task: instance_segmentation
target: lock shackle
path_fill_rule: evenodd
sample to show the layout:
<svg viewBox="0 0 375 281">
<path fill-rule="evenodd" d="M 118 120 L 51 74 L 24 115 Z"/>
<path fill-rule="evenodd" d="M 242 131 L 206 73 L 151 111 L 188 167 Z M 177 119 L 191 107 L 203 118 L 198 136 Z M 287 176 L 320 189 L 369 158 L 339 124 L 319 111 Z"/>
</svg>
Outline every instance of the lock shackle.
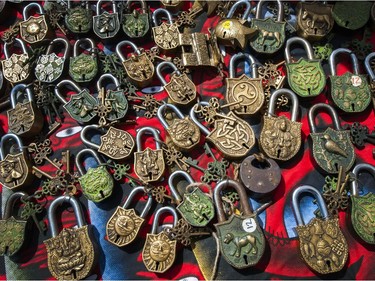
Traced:
<svg viewBox="0 0 375 281">
<path fill-rule="evenodd" d="M 99 156 L 93 149 L 85 148 L 78 152 L 76 156 L 75 162 L 78 170 L 82 177 L 85 173 L 85 169 L 81 161 L 82 160 L 84 155 L 90 155 L 97 161 L 98 165 L 104 164 L 103 163 Z"/>
<path fill-rule="evenodd" d="M 291 63 L 292 60 L 291 55 L 290 48 L 292 44 L 296 44 L 297 43 L 303 46 L 304 49 L 306 53 L 308 60 L 314 60 L 314 56 L 313 49 L 311 45 L 306 39 L 299 37 L 291 37 L 293 38 L 289 38 L 286 42 L 285 49 L 284 55 L 285 53 L 285 59 L 286 63 Z"/>
<path fill-rule="evenodd" d="M 291 121 L 297 121 L 298 114 L 299 108 L 299 103 L 298 99 L 296 95 L 292 90 L 284 88 L 282 88 L 275 91 L 271 94 L 269 103 L 268 112 L 268 116 L 270 117 L 274 116 L 275 112 L 276 102 L 277 104 L 277 98 L 283 95 L 287 96 L 289 100 L 290 100 L 292 104 Z"/>
<path fill-rule="evenodd" d="M 229 65 L 229 78 L 235 78 L 236 76 L 236 71 L 235 64 L 236 64 L 238 60 L 243 59 L 244 61 L 248 61 L 252 69 L 252 70 L 251 74 L 252 78 L 258 78 L 257 64 L 255 58 L 249 54 L 245 53 L 237 53 L 231 57 Z"/>
<path fill-rule="evenodd" d="M 18 43 L 20 46 L 24 54 L 28 54 L 26 46 L 22 40 L 18 38 L 15 38 L 13 42 L 13 45 L 14 44 Z M 5 59 L 9 59 L 10 55 L 9 57 L 8 47 L 11 43 L 9 43 L 5 42 L 4 45 L 4 51 L 3 49 L 4 53 Z"/>
<path fill-rule="evenodd" d="M 95 48 L 95 44 L 93 40 L 89 38 L 81 38 L 77 40 L 76 41 L 73 48 L 73 57 L 77 57 L 78 55 L 78 49 L 81 45 L 85 43 L 91 46 L 90 47 L 88 50 L 89 50 L 93 53 L 91 54 L 94 58 L 95 54 L 95 51 L 94 53 Z"/>
<path fill-rule="evenodd" d="M 112 13 L 117 13 L 117 8 L 116 4 L 114 0 L 98 0 L 96 6 L 96 14 L 97 16 L 101 14 L 100 7 L 101 9 L 101 3 L 104 2 L 111 2 L 112 4 Z"/>
<path fill-rule="evenodd" d="M 33 101 L 34 100 L 33 95 L 30 88 L 25 84 L 17 84 L 17 85 L 13 87 L 10 94 L 11 106 L 14 109 L 17 103 L 17 96 L 18 92 L 22 92 L 22 93 L 26 92 L 28 100 L 31 101 Z"/>
<path fill-rule="evenodd" d="M 4 160 L 5 156 L 9 154 L 11 152 L 5 152 L 5 143 L 11 141 L 9 140 L 13 140 L 17 145 L 20 152 L 23 152 L 23 144 L 21 139 L 16 135 L 12 133 L 7 133 L 1 137 L 0 144 L 0 160 Z"/>
<path fill-rule="evenodd" d="M 337 75 L 336 68 L 336 59 L 339 53 L 340 54 L 344 54 L 342 53 L 349 54 L 352 62 L 353 69 L 353 73 L 357 75 L 359 74 L 359 63 L 357 58 L 354 52 L 353 53 L 350 49 L 344 48 L 338 48 L 332 52 L 329 58 L 329 64 L 330 68 L 331 76 L 335 76 Z"/>
<path fill-rule="evenodd" d="M 319 207 L 324 220 L 326 220 L 329 218 L 329 214 L 325 203 L 323 197 L 319 191 L 314 187 L 309 185 L 303 185 L 298 187 L 293 191 L 292 198 L 292 205 L 294 213 L 297 223 L 298 226 L 302 226 L 305 225 L 304 221 L 300 212 L 299 205 L 299 198 L 302 193 L 308 193 L 312 194 L 317 201 Z"/>
<path fill-rule="evenodd" d="M 64 55 L 62 56 L 66 59 L 70 50 L 70 45 L 68 41 L 66 39 L 62 38 L 56 38 L 52 40 L 49 45 L 46 52 L 47 55 L 51 54 L 53 49 L 53 46 L 60 43 L 64 45 L 65 46 L 64 51 Z"/>
<path fill-rule="evenodd" d="M 173 226 L 174 228 L 177 224 L 178 220 L 178 216 L 176 211 L 173 207 L 169 206 L 165 206 L 158 209 L 155 214 L 154 219 L 152 226 L 151 234 L 156 234 L 160 217 L 162 214 L 166 213 L 170 213 L 173 217 Z"/>
<path fill-rule="evenodd" d="M 239 196 L 242 210 L 243 210 L 243 214 L 246 216 L 252 215 L 252 211 L 248 202 L 248 200 L 245 189 L 243 187 L 239 182 L 229 179 L 225 180 L 223 180 L 218 183 L 215 188 L 214 193 L 214 202 L 217 210 L 218 218 L 218 222 L 220 223 L 225 221 L 226 219 L 225 214 L 222 203 L 221 195 L 221 191 L 226 188 L 229 187 L 234 188 L 237 192 Z"/>
<path fill-rule="evenodd" d="M 279 22 L 283 21 L 284 17 L 284 10 L 282 2 L 279 0 L 277 0 L 278 10 L 277 22 Z M 256 10 L 256 19 L 260 19 L 261 15 L 261 10 L 265 2 L 271 2 L 273 1 L 264 0 L 260 0 L 257 5 Z"/>
<path fill-rule="evenodd" d="M 26 199 L 28 196 L 28 194 L 24 192 L 14 192 L 16 193 L 12 193 L 8 198 L 5 204 L 4 214 L 2 219 L 4 220 L 8 219 L 12 216 L 12 212 L 15 204 L 17 201 L 17 200 Z"/>
<path fill-rule="evenodd" d="M 351 196 L 357 196 L 359 195 L 358 188 L 358 184 L 359 172 L 362 171 L 366 171 L 370 173 L 373 177 L 375 180 L 375 166 L 372 165 L 367 163 L 360 163 L 355 166 L 352 172 L 354 175 L 354 179 L 355 180 L 351 181 Z"/>
<path fill-rule="evenodd" d="M 55 94 L 63 104 L 64 105 L 66 105 L 68 103 L 62 95 L 61 95 L 59 90 L 61 87 L 66 85 L 71 87 L 72 88 L 78 93 L 82 91 L 82 89 L 76 84 L 73 81 L 65 79 L 65 80 L 60 81 L 55 87 L 54 92 Z"/>
<path fill-rule="evenodd" d="M 161 149 L 161 144 L 160 146 L 161 141 L 159 137 L 159 135 L 158 130 L 152 127 L 148 126 L 146 127 L 144 127 L 138 130 L 137 129 L 136 138 L 137 151 L 140 152 L 142 151 L 142 147 L 141 140 L 142 135 L 146 133 L 147 132 L 152 134 L 155 140 L 156 144 L 155 143 L 156 149 Z"/>
<path fill-rule="evenodd" d="M 71 7 L 71 0 L 67 0 L 67 8 L 70 9 Z M 89 9 L 89 5 L 88 1 L 84 1 L 86 2 L 86 7 L 85 5 L 86 9 Z M 84 2 L 82 0 L 79 2 Z"/>
<path fill-rule="evenodd" d="M 93 149 L 98 150 L 99 150 L 100 146 L 95 143 L 92 142 L 87 139 L 87 132 L 90 130 L 102 131 L 102 128 L 98 126 L 100 125 L 94 124 L 90 124 L 92 125 L 87 125 L 82 129 L 80 133 L 80 137 L 83 143 L 87 146 Z"/>
<path fill-rule="evenodd" d="M 337 113 L 333 107 L 327 104 L 323 103 L 320 103 L 313 105 L 310 109 L 308 114 L 309 124 L 311 132 L 312 133 L 316 133 L 317 131 L 315 125 L 314 118 L 316 117 L 316 113 L 317 109 L 323 109 L 327 111 L 327 112 L 330 116 L 331 117 L 336 130 L 339 131 L 343 130 L 342 129 L 341 126 Z"/>
<path fill-rule="evenodd" d="M 80 228 L 84 226 L 85 225 L 84 218 L 82 212 L 81 207 L 78 201 L 75 197 L 67 195 L 63 195 L 54 199 L 49 207 L 48 212 L 48 220 L 50 224 L 51 233 L 52 237 L 56 237 L 59 233 L 58 228 L 56 221 L 56 209 L 63 204 L 66 203 L 72 206 L 74 211 L 77 222 L 77 227 Z"/>
<path fill-rule="evenodd" d="M 178 74 L 176 75 L 181 75 L 181 73 L 175 65 L 171 62 L 167 61 L 162 61 L 164 62 L 159 63 L 156 68 L 156 73 L 158 78 L 163 85 L 166 85 L 167 83 L 162 74 L 162 70 L 169 67 L 170 69 L 171 67 L 173 71 L 172 71 L 171 75 L 174 73 Z"/>
<path fill-rule="evenodd" d="M 118 79 L 112 74 L 108 73 L 104 73 L 106 74 L 101 75 L 97 82 L 96 86 L 98 91 L 101 91 L 102 86 L 101 88 L 102 81 L 106 79 L 108 80 L 112 80 L 114 83 L 116 87 L 116 90 L 120 88 L 120 84 Z"/>
<path fill-rule="evenodd" d="M 159 8 L 155 10 L 154 11 L 152 15 L 152 20 L 155 27 L 158 26 L 158 17 L 161 13 L 162 14 L 166 15 L 168 23 L 171 24 L 173 24 L 173 21 L 171 13 L 167 10 L 163 8 Z"/>
<path fill-rule="evenodd" d="M 136 2 L 141 4 L 141 8 L 143 12 L 147 12 L 147 7 L 145 1 L 141 0 L 127 0 L 126 5 L 126 9 L 129 10 L 130 10 L 130 6 L 133 1 L 133 3 Z"/>
<path fill-rule="evenodd" d="M 228 19 L 233 17 L 234 13 L 240 6 L 245 5 L 246 7 L 245 11 L 242 17 L 242 19 L 246 20 L 249 15 L 251 11 L 251 5 L 249 1 L 247 0 L 240 0 L 236 2 L 235 3 L 230 9 L 226 17 Z"/>
<path fill-rule="evenodd" d="M 190 184 L 194 183 L 194 181 L 192 177 L 186 172 L 181 170 L 176 170 L 170 175 L 168 181 L 168 185 L 170 189 L 172 195 L 178 202 L 179 204 L 182 200 L 182 198 L 179 193 L 177 189 L 174 185 L 173 182 L 175 178 L 180 176 L 181 177 L 185 178 L 188 182 Z"/>
<path fill-rule="evenodd" d="M 196 115 L 195 108 L 196 110 L 197 106 L 209 106 L 209 102 L 203 101 L 199 101 L 201 102 L 196 103 L 191 109 L 189 114 L 190 118 L 199 128 L 206 137 L 208 134 L 209 136 L 210 132 L 201 122 L 200 123 Z"/>
<path fill-rule="evenodd" d="M 136 55 L 141 55 L 141 52 L 136 45 L 132 42 L 128 40 L 124 40 L 120 42 L 116 45 L 116 52 L 119 57 L 122 63 L 123 62 L 126 60 L 126 59 L 122 53 L 121 51 L 121 47 L 124 46 L 130 46 L 133 50 Z"/>
<path fill-rule="evenodd" d="M 146 191 L 144 186 L 138 186 L 131 191 L 125 202 L 123 206 L 124 209 L 127 209 L 137 193 L 141 193 L 142 192 L 147 195 L 147 199 L 146 204 L 142 211 L 140 216 L 141 218 L 145 218 L 151 208 L 153 200 L 152 196 L 149 195 Z"/>
<path fill-rule="evenodd" d="M 177 116 L 178 118 L 183 119 L 184 117 L 184 116 L 181 112 L 175 105 L 167 103 L 163 103 L 159 108 L 157 112 L 157 116 L 159 120 L 165 129 L 169 128 L 169 126 L 165 119 L 164 118 L 164 113 L 167 108 L 171 109 Z"/>
<path fill-rule="evenodd" d="M 375 74 L 371 67 L 371 62 L 374 58 L 375 60 L 375 52 L 374 52 L 370 53 L 370 54 L 366 56 L 364 64 L 365 66 L 365 68 L 367 72 L 370 77 L 370 78 L 373 82 L 375 79 Z"/>
<path fill-rule="evenodd" d="M 33 2 L 34 3 L 31 3 L 25 6 L 23 10 L 23 18 L 25 21 L 29 18 L 28 13 L 30 9 L 35 8 L 37 9 L 39 14 L 42 15 L 44 15 L 44 11 L 41 5 L 37 3 Z"/>
</svg>

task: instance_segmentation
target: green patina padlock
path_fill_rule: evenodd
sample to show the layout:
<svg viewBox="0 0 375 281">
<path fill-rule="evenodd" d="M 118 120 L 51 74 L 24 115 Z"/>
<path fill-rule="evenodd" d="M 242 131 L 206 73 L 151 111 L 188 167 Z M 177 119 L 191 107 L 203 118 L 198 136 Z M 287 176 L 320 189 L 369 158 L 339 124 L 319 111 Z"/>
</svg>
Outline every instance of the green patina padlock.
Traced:
<svg viewBox="0 0 375 281">
<path fill-rule="evenodd" d="M 335 21 L 339 26 L 352 30 L 358 29 L 364 26 L 368 21 L 370 17 L 370 14 L 372 2 L 370 1 L 336 1 L 332 11 L 332 14 Z"/>
<path fill-rule="evenodd" d="M 92 27 L 92 11 L 89 6 L 89 1 L 80 1 L 79 5 L 74 7 L 73 8 L 71 4 L 72 0 L 67 0 L 67 6 L 68 6 L 66 10 L 65 21 L 66 26 L 71 32 L 76 33 L 86 33 L 90 31 Z M 84 7 L 80 4 L 84 2 L 86 2 Z"/>
<path fill-rule="evenodd" d="M 324 71 L 321 65 L 321 61 L 314 58 L 313 50 L 309 42 L 302 38 L 296 37 L 292 37 L 286 41 L 285 54 L 288 81 L 289 85 L 293 91 L 297 94 L 302 97 L 311 97 L 319 95 L 323 90 L 326 84 L 326 79 Z M 290 46 L 297 43 L 303 45 L 307 55 L 307 59 L 302 57 L 296 62 L 293 61 L 291 55 Z"/>
<path fill-rule="evenodd" d="M 102 2 L 107 1 L 105 0 L 99 0 L 96 5 L 96 16 L 93 17 L 93 28 L 94 32 L 98 37 L 102 39 L 106 39 L 114 37 L 118 32 L 120 28 L 120 23 L 116 4 L 114 0 L 107 0 L 112 3 L 112 13 L 105 11 L 101 13 L 101 8 Z"/>
<path fill-rule="evenodd" d="M 123 15 L 124 21 L 122 25 L 123 30 L 126 35 L 130 38 L 137 38 L 144 37 L 148 32 L 150 28 L 150 18 L 147 5 L 144 0 L 132 1 L 134 0 L 128 0 L 126 4 L 126 9 L 127 13 Z M 140 3 L 141 7 L 141 11 L 134 9 L 134 5 L 132 8 L 132 3 Z"/>
</svg>

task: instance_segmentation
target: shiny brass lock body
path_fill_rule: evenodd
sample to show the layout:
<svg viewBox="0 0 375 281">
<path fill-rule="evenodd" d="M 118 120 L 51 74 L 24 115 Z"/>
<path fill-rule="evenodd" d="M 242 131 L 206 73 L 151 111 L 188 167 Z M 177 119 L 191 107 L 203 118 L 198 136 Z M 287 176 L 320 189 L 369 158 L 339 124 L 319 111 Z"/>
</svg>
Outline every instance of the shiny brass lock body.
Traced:
<svg viewBox="0 0 375 281">
<path fill-rule="evenodd" d="M 162 8 L 158 8 L 153 12 L 152 17 L 154 27 L 152 27 L 153 38 L 156 45 L 160 48 L 162 52 L 167 53 L 174 52 L 179 45 L 180 37 L 179 39 L 180 33 L 178 27 L 172 20 L 172 15 L 167 10 Z M 163 22 L 159 25 L 158 19 L 161 14 L 167 15 L 167 22 Z"/>
<path fill-rule="evenodd" d="M 137 0 L 139 1 L 131 0 L 127 0 L 126 5 L 126 14 L 123 15 L 124 21 L 122 24 L 123 32 L 130 38 L 140 38 L 145 36 L 148 32 L 150 28 L 150 23 L 149 8 L 144 0 Z M 141 11 L 136 10 L 133 5 L 131 8 L 132 3 L 134 6 L 134 3 L 140 3 L 141 7 Z"/>
<path fill-rule="evenodd" d="M 96 16 L 93 17 L 93 31 L 99 38 L 104 39 L 113 38 L 118 32 L 120 28 L 120 24 L 119 17 L 117 10 L 116 2 L 113 0 L 98 0 L 96 6 Z M 105 11 L 101 12 L 102 3 L 106 1 L 111 2 L 112 6 L 112 12 Z"/>
<path fill-rule="evenodd" d="M 90 8 L 89 1 L 85 1 L 86 2 L 85 7 L 82 7 L 81 4 L 78 5 L 73 7 L 71 4 L 72 0 L 67 0 L 67 7 L 68 5 L 67 11 L 65 15 L 65 23 L 67 27 L 71 32 L 80 34 L 81 33 L 86 33 L 90 31 L 92 27 L 92 21 L 93 17 L 92 15 L 92 11 Z M 83 1 L 80 1 L 80 3 L 83 2 Z"/>
</svg>

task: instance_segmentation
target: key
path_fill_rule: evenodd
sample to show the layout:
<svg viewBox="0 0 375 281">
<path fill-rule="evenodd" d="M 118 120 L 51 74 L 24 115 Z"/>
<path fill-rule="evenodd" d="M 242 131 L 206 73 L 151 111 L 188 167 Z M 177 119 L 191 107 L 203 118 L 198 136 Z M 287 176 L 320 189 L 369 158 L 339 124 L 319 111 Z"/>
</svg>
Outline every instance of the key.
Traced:
<svg viewBox="0 0 375 281">
<path fill-rule="evenodd" d="M 47 157 L 53 152 L 51 148 L 51 142 L 48 138 L 42 142 L 35 143 L 31 143 L 28 148 L 29 152 L 34 154 L 34 160 L 36 164 L 40 165 L 45 161 L 46 161 L 52 165 L 57 169 L 59 170 L 62 165 L 62 163 L 56 159 L 51 160 Z"/>
<path fill-rule="evenodd" d="M 47 229 L 46 225 L 44 221 L 39 221 L 37 217 L 37 214 L 39 214 L 43 211 L 43 207 L 39 203 L 35 203 L 29 200 L 21 199 L 22 203 L 24 203 L 24 205 L 23 209 L 21 213 L 21 218 L 25 220 L 28 220 L 31 216 L 40 233 L 44 233 Z"/>
</svg>

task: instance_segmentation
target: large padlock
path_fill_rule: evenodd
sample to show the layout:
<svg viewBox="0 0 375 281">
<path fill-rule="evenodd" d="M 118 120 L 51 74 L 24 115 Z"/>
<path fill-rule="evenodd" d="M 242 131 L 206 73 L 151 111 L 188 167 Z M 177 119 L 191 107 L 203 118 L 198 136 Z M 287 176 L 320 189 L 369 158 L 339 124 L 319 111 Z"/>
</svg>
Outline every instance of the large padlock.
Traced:
<svg viewBox="0 0 375 281">
<path fill-rule="evenodd" d="M 133 189 L 130 193 L 123 206 L 122 207 L 118 206 L 116 210 L 112 216 L 111 216 L 106 225 L 106 230 L 107 240 L 111 243 L 119 247 L 125 246 L 133 242 L 138 235 L 140 229 L 145 222 L 145 218 L 149 212 L 151 207 L 152 207 L 153 199 L 151 195 L 147 194 L 145 188 L 142 185 Z M 139 216 L 134 208 L 128 208 L 133 200 L 134 203 L 134 198 L 139 193 L 147 195 L 147 201 L 140 215 Z"/>
<path fill-rule="evenodd" d="M 359 73 L 359 65 L 357 57 L 351 50 L 344 48 L 338 48 L 332 52 L 329 58 L 329 62 L 331 75 L 330 79 L 331 81 L 331 93 L 332 99 L 336 106 L 346 112 L 362 112 L 367 108 L 371 101 L 371 91 L 365 75 Z M 336 73 L 337 56 L 340 54 L 349 54 L 351 59 L 354 73 L 349 71 L 338 77 Z"/>
<path fill-rule="evenodd" d="M 153 38 L 155 43 L 162 51 L 167 52 L 172 52 L 176 50 L 180 43 L 179 39 L 180 33 L 177 24 L 173 22 L 171 13 L 165 9 L 159 8 L 153 12 L 152 17 L 154 27 L 152 27 Z M 161 14 L 165 14 L 167 18 L 167 22 L 162 22 L 159 26 L 159 19 Z"/>
<path fill-rule="evenodd" d="M 327 104 L 319 103 L 311 107 L 308 114 L 310 130 L 311 131 L 310 135 L 313 143 L 313 149 L 312 147 L 313 156 L 318 165 L 325 171 L 332 174 L 338 174 L 340 166 L 343 166 L 345 172 L 349 171 L 354 164 L 356 155 L 355 154 L 353 145 L 351 141 L 349 130 L 342 130 L 338 116 L 335 110 Z M 317 132 L 317 128 L 315 124 L 316 110 L 326 110 L 332 118 L 334 129 L 330 127 L 326 128 L 324 132 Z"/>
<path fill-rule="evenodd" d="M 72 0 L 67 0 L 67 8 L 65 16 L 65 23 L 67 27 L 71 32 L 76 33 L 86 33 L 90 31 L 92 27 L 92 18 L 93 18 L 89 3 L 90 1 L 82 1 L 78 2 L 81 4 L 74 6 L 73 8 L 71 4 Z M 85 7 L 82 7 L 82 3 L 83 3 L 85 2 Z"/>
<path fill-rule="evenodd" d="M 375 74 L 374 70 L 371 66 L 375 61 L 375 52 L 372 52 L 366 56 L 364 64 L 365 64 L 366 71 L 370 79 L 370 86 L 372 99 L 373 103 L 373 107 L 375 108 Z"/>
<path fill-rule="evenodd" d="M 214 225 L 216 229 L 219 242 L 219 246 L 221 254 L 229 264 L 235 268 L 240 269 L 247 268 L 256 264 L 257 264 L 262 257 L 265 249 L 266 241 L 262 230 L 258 222 L 257 213 L 252 211 L 244 188 L 236 181 L 228 179 L 230 180 L 223 180 L 216 185 L 214 192 L 214 203 L 216 207 L 218 219 L 218 223 Z M 232 213 L 228 220 L 226 217 L 222 202 L 222 196 L 221 191 L 228 187 L 233 188 L 238 193 L 240 200 L 242 215 Z"/>
<path fill-rule="evenodd" d="M 127 0 L 126 5 L 127 14 L 123 14 L 124 21 L 122 25 L 123 30 L 126 35 L 130 38 L 140 38 L 145 36 L 148 32 L 150 28 L 150 17 L 148 11 L 147 3 L 143 0 Z M 131 7 L 132 3 L 140 3 L 141 7 L 141 12 Z"/>
<path fill-rule="evenodd" d="M 102 201 L 107 198 L 112 194 L 114 183 L 111 174 L 107 171 L 106 167 L 100 159 L 98 154 L 94 150 L 90 149 L 81 149 L 76 156 L 75 162 L 78 170 L 80 174 L 78 180 L 82 189 L 83 193 L 87 199 L 97 203 Z M 89 165 L 90 166 L 86 172 L 82 161 L 84 156 L 88 155 L 94 158 L 96 162 L 95 166 Z"/>
<path fill-rule="evenodd" d="M 98 0 L 96 6 L 96 16 L 93 17 L 93 31 L 99 38 L 104 39 L 113 38 L 118 32 L 120 28 L 120 24 L 119 17 L 117 10 L 116 2 L 113 0 Z M 108 1 L 112 3 L 112 13 L 107 11 L 101 12 L 101 7 L 103 2 Z"/>
<path fill-rule="evenodd" d="M 47 251 L 48 267 L 53 277 L 59 280 L 77 280 L 84 279 L 89 276 L 96 264 L 97 258 L 97 252 L 91 227 L 84 222 L 84 217 L 79 202 L 73 197 L 67 195 L 63 195 L 53 200 L 48 210 L 48 219 L 52 237 L 44 241 Z M 59 233 L 56 213 L 58 207 L 65 203 L 68 204 L 73 208 L 77 223 L 77 227 L 71 228 L 64 228 Z"/>
<path fill-rule="evenodd" d="M 370 17 L 371 5 L 372 5 L 371 1 L 337 1 L 334 6 L 332 12 L 333 17 L 335 21 L 339 26 L 352 30 L 356 30 L 364 26 L 368 21 Z"/>
<path fill-rule="evenodd" d="M 298 186 L 293 192 L 292 197 L 292 205 L 297 224 L 296 230 L 298 235 L 300 252 L 305 263 L 313 270 L 321 274 L 328 274 L 340 271 L 344 266 L 348 257 L 348 245 L 344 236 L 339 226 L 339 218 L 330 218 L 323 197 L 316 188 L 308 185 Z M 306 225 L 304 221 L 299 209 L 299 198 L 302 193 L 309 193 L 317 200 L 322 218 L 315 217 Z"/>
<path fill-rule="evenodd" d="M 293 37 L 286 40 L 285 53 L 285 57 L 287 73 L 288 83 L 292 90 L 297 94 L 302 97 L 311 97 L 319 95 L 323 91 L 326 84 L 326 77 L 323 69 L 321 65 L 321 61 L 314 58 L 314 54 L 313 49 L 308 41 L 302 38 L 297 37 Z M 292 60 L 290 46 L 295 43 L 301 44 L 304 48 L 307 55 L 307 60 L 303 56 L 296 62 Z"/>
</svg>

